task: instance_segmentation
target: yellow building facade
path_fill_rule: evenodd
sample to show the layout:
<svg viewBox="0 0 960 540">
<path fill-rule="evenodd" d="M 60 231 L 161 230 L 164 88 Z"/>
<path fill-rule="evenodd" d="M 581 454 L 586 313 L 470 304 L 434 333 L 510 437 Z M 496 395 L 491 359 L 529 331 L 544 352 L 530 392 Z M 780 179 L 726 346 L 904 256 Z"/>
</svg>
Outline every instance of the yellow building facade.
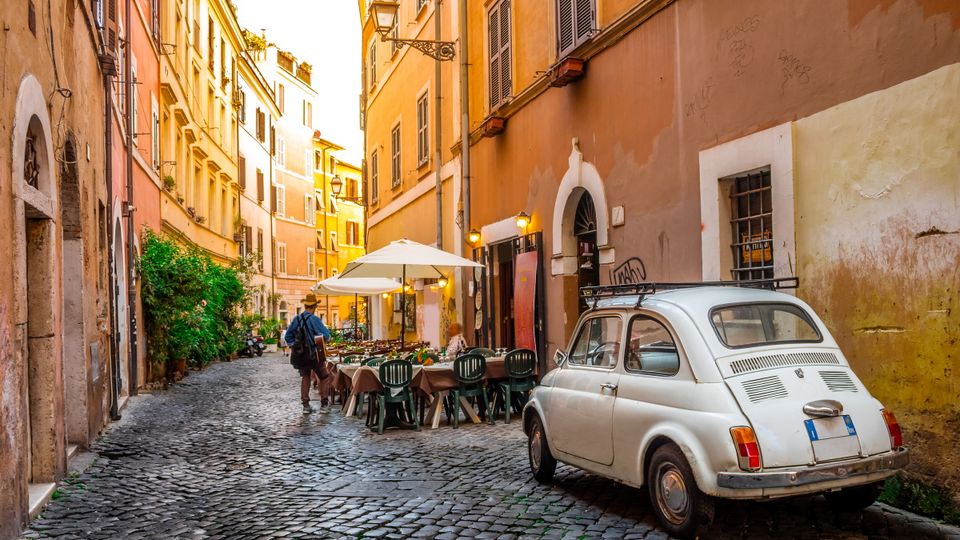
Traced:
<svg viewBox="0 0 960 540">
<path fill-rule="evenodd" d="M 358 2 L 363 26 L 363 122 L 366 135 L 365 161 L 368 202 L 368 250 L 373 251 L 399 238 L 407 238 L 428 245 L 437 245 L 439 236 L 441 249 L 460 254 L 464 254 L 463 231 L 457 223 L 460 206 L 459 158 L 453 148 L 459 138 L 459 113 L 455 106 L 459 90 L 457 61 L 440 62 L 440 78 L 436 76 L 436 61 L 415 49 L 381 40 L 367 11 L 369 2 Z M 443 330 L 451 321 L 460 320 L 462 295 L 455 275 L 451 275 L 447 285 L 441 289 L 435 282 L 410 282 L 415 295 L 414 322 L 408 324 L 406 337 L 423 339 L 439 347 L 446 342 Z M 453 2 L 401 0 L 395 38 L 453 41 L 455 37 Z M 400 309 L 392 297 L 379 299 L 371 305 L 371 329 L 375 337 L 398 338 L 400 331 Z M 441 133 L 440 156 L 437 160 L 437 128 Z M 437 171 L 440 175 L 440 196 L 437 195 Z M 441 106 L 437 106 L 438 90 Z M 437 19 L 441 30 L 437 34 Z"/>
<path fill-rule="evenodd" d="M 162 230 L 186 243 L 196 244 L 222 263 L 238 257 L 239 230 L 238 141 L 237 135 L 236 90 L 238 63 L 244 61 L 243 52 L 246 47 L 232 7 L 225 0 L 183 0 L 163 2 L 163 18 L 171 23 L 164 26 L 164 41 L 169 49 L 161 57 L 160 71 L 161 105 L 160 123 L 163 159 L 159 166 L 165 187 L 161 201 Z"/>
<path fill-rule="evenodd" d="M 314 177 L 317 206 L 316 211 L 316 264 L 318 280 L 334 277 L 344 270 L 347 264 L 364 254 L 366 242 L 365 215 L 361 167 L 337 159 L 337 153 L 344 148 L 317 135 L 314 139 Z M 321 297 L 318 310 L 333 327 L 340 328 L 345 323 L 352 325 L 356 301 L 354 297 L 332 297 Z M 338 195 L 332 185 L 336 182 L 341 187 Z M 361 324 L 365 318 L 361 316 Z"/>
</svg>

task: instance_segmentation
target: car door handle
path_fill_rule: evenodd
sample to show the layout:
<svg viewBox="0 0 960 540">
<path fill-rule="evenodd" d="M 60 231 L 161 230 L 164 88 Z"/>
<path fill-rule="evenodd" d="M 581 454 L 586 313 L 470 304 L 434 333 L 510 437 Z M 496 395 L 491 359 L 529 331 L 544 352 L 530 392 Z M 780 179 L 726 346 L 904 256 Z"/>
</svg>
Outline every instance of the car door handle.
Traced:
<svg viewBox="0 0 960 540">
<path fill-rule="evenodd" d="M 605 389 L 613 391 L 617 390 L 618 386 L 617 384 L 609 383 L 604 383 L 600 385 L 602 390 Z"/>
</svg>

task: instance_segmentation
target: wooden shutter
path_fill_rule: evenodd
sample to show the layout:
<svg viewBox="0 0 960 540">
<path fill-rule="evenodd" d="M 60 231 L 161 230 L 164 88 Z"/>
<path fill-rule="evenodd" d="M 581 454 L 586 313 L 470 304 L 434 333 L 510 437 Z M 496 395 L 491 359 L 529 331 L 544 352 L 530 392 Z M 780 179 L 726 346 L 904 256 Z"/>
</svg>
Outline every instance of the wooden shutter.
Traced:
<svg viewBox="0 0 960 540">
<path fill-rule="evenodd" d="M 248 255 L 253 252 L 253 230 L 251 226 L 245 226 L 245 251 Z"/>
<path fill-rule="evenodd" d="M 270 131 L 270 151 L 271 155 L 276 155 L 276 132 L 275 128 L 271 124 Z"/>
<path fill-rule="evenodd" d="M 239 186 L 241 190 L 246 190 L 246 164 L 244 156 L 239 156 L 238 163 L 238 180 Z"/>
<path fill-rule="evenodd" d="M 275 185 L 271 185 L 270 194 L 271 192 L 271 199 L 270 206 L 271 212 L 276 213 L 277 211 L 277 190 Z"/>
<path fill-rule="evenodd" d="M 575 40 L 574 37 L 574 7 L 573 2 L 577 0 L 557 0 L 557 4 L 558 8 L 557 13 L 558 26 L 557 31 L 559 56 L 562 58 L 566 53 L 574 47 Z"/>
<path fill-rule="evenodd" d="M 512 78 L 511 67 L 511 33 L 510 29 L 511 13 L 511 0 L 502 0 L 489 11 L 488 18 L 489 46 L 489 75 L 490 109 L 492 110 L 507 100 L 511 95 Z"/>
<path fill-rule="evenodd" d="M 594 26 L 594 0 L 575 0 L 576 12 L 576 43 L 581 43 L 592 33 Z"/>
<path fill-rule="evenodd" d="M 501 92 L 500 78 L 501 68 L 500 70 L 499 45 L 500 41 L 499 36 L 499 4 L 490 10 L 488 17 L 489 47 L 489 89 L 490 109 L 493 110 L 500 102 L 500 90 Z"/>
<path fill-rule="evenodd" d="M 558 55 L 561 59 L 591 36 L 595 27 L 595 0 L 557 0 L 557 25 Z"/>
<path fill-rule="evenodd" d="M 264 175 L 262 171 L 258 169 L 256 172 L 257 176 L 257 199 L 258 203 L 262 203 L 264 200 Z"/>
<path fill-rule="evenodd" d="M 502 103 L 512 96 L 511 36 L 511 0 L 505 0 L 501 2 L 499 10 L 500 14 L 500 62 L 501 74 L 500 78 L 501 90 L 500 97 Z"/>
</svg>

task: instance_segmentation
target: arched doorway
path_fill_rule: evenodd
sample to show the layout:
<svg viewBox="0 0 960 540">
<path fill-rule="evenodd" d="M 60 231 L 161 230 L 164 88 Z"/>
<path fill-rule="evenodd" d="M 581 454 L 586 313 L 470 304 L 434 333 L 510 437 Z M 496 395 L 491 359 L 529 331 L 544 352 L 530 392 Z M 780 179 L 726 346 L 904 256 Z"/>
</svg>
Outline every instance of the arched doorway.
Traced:
<svg viewBox="0 0 960 540">
<path fill-rule="evenodd" d="M 614 250 L 608 243 L 609 219 L 604 183 L 594 165 L 584 160 L 578 141 L 574 139 L 567 169 L 557 190 L 552 223 L 552 245 L 551 272 L 552 276 L 561 278 L 564 316 L 564 337 L 569 335 L 586 306 L 579 294 L 580 287 L 600 284 L 600 265 L 612 263 L 615 257 Z"/>
<path fill-rule="evenodd" d="M 576 207 L 572 233 L 577 243 L 577 283 L 578 289 L 589 286 L 595 286 L 600 284 L 599 262 L 599 251 L 597 243 L 597 227 L 595 206 L 592 198 L 588 192 L 582 191 Z M 584 299 L 579 296 L 579 308 L 578 315 L 583 313 L 588 307 Z"/>
<path fill-rule="evenodd" d="M 59 299 L 61 289 L 59 254 L 55 253 L 57 242 L 57 217 L 58 198 L 52 134 L 44 92 L 35 77 L 28 75 L 22 81 L 17 94 L 16 115 L 13 122 L 11 173 L 14 201 L 14 214 L 11 224 L 14 229 L 14 315 L 17 343 L 14 360 L 21 368 L 19 411 L 23 430 L 16 434 L 19 441 L 17 457 L 20 478 L 30 483 L 50 483 L 63 475 L 65 466 L 64 392 L 62 374 L 62 328 Z"/>
</svg>

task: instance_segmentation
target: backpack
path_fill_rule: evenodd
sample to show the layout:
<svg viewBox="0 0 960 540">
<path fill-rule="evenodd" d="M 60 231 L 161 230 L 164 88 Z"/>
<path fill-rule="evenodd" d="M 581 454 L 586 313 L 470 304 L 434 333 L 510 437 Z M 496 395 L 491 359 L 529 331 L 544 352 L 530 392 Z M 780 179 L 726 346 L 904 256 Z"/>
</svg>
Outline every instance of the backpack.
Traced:
<svg viewBox="0 0 960 540">
<path fill-rule="evenodd" d="M 306 324 L 307 318 L 302 314 L 298 316 L 299 325 L 295 333 L 295 340 L 291 347 L 290 362 L 296 369 L 307 369 L 315 366 L 317 360 L 316 355 L 310 341 L 310 336 Z"/>
</svg>

